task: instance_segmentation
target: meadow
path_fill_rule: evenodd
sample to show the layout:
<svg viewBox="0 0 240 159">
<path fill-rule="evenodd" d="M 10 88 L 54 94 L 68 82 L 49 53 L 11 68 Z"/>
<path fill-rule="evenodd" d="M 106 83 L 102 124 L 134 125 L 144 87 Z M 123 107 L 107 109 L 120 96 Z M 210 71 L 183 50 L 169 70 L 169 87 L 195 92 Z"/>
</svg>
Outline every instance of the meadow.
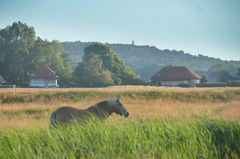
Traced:
<svg viewBox="0 0 240 159">
<path fill-rule="evenodd" d="M 94 88 L 52 88 L 48 89 L 18 88 L 15 95 L 10 88 L 0 88 L 0 158 L 111 158 L 220 158 L 240 158 L 240 88 L 194 88 L 162 87 L 138 86 L 124 86 L 120 87 Z M 53 129 L 49 129 L 49 116 L 51 112 L 61 105 L 70 105 L 80 108 L 85 108 L 107 98 L 119 97 L 124 105 L 128 110 L 131 115 L 127 118 L 123 118 L 114 114 L 110 118 L 103 122 L 92 120 L 83 124 L 74 124 L 63 128 Z"/>
</svg>

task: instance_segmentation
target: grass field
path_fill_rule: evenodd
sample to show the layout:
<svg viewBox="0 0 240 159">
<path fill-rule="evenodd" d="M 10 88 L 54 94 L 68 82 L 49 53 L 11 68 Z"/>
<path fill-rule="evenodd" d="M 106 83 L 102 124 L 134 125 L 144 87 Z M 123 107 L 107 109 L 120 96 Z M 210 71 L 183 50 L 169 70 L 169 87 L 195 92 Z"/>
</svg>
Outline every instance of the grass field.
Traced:
<svg viewBox="0 0 240 159">
<path fill-rule="evenodd" d="M 122 87 L 96 88 L 94 89 L 84 88 L 36 89 L 17 89 L 17 93 L 13 95 L 10 88 L 0 89 L 0 158 L 240 158 L 240 88 L 190 88 L 162 87 L 126 86 Z M 86 124 L 78 124 L 59 129 L 49 129 L 48 125 L 50 112 L 62 105 L 72 105 L 78 108 L 85 108 L 107 98 L 120 97 L 122 102 L 128 110 L 130 114 L 129 118 L 123 118 L 113 114 L 106 122 L 91 121 Z"/>
</svg>

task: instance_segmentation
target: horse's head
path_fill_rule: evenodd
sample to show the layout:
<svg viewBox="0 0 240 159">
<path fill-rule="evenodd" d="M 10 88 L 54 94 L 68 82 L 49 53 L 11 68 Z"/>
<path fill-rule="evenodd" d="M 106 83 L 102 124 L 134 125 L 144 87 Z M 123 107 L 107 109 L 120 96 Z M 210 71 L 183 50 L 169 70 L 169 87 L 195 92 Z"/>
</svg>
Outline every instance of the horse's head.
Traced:
<svg viewBox="0 0 240 159">
<path fill-rule="evenodd" d="M 108 105 L 110 106 L 114 113 L 118 114 L 125 117 L 128 117 L 129 115 L 128 111 L 126 109 L 120 101 L 119 99 L 110 99 L 112 100 L 107 100 Z"/>
</svg>

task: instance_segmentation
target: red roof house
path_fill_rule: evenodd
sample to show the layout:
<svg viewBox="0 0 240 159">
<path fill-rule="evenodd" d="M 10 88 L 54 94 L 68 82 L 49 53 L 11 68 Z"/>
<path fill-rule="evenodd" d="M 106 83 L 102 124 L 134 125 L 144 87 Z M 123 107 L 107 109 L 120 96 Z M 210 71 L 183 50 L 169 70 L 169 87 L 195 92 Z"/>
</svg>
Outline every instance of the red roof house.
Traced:
<svg viewBox="0 0 240 159">
<path fill-rule="evenodd" d="M 46 65 L 42 64 L 40 65 L 36 68 L 36 69 L 30 76 L 30 86 L 33 87 L 58 87 L 57 80 L 58 77 L 56 73 L 50 68 Z"/>
<path fill-rule="evenodd" d="M 193 85 L 200 82 L 200 80 L 202 77 L 196 73 L 184 66 L 166 66 L 154 75 L 151 79 L 152 82 L 161 83 L 161 85 L 170 86 L 176 86 L 182 84 L 189 84 Z"/>
</svg>

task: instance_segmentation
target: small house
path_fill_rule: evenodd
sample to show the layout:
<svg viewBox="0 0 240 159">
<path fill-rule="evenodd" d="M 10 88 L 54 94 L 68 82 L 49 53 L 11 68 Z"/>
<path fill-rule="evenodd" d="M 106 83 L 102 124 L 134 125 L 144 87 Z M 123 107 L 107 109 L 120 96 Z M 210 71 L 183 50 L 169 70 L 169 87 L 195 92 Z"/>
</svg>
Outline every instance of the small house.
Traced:
<svg viewBox="0 0 240 159">
<path fill-rule="evenodd" d="M 59 87 L 57 81 L 58 76 L 56 74 L 52 69 L 47 66 L 43 64 L 39 65 L 36 69 L 30 76 L 30 87 Z"/>
<path fill-rule="evenodd" d="M 184 84 L 193 86 L 194 85 L 198 83 L 200 83 L 200 81 L 202 77 L 188 68 L 184 66 L 167 66 L 163 68 L 158 72 L 151 78 L 151 81 L 155 83 L 161 83 L 161 85 L 166 86 L 173 86 L 184 85 Z"/>
<path fill-rule="evenodd" d="M 2 76 L 0 74 L 0 85 L 1 85 L 6 82 Z"/>
</svg>

